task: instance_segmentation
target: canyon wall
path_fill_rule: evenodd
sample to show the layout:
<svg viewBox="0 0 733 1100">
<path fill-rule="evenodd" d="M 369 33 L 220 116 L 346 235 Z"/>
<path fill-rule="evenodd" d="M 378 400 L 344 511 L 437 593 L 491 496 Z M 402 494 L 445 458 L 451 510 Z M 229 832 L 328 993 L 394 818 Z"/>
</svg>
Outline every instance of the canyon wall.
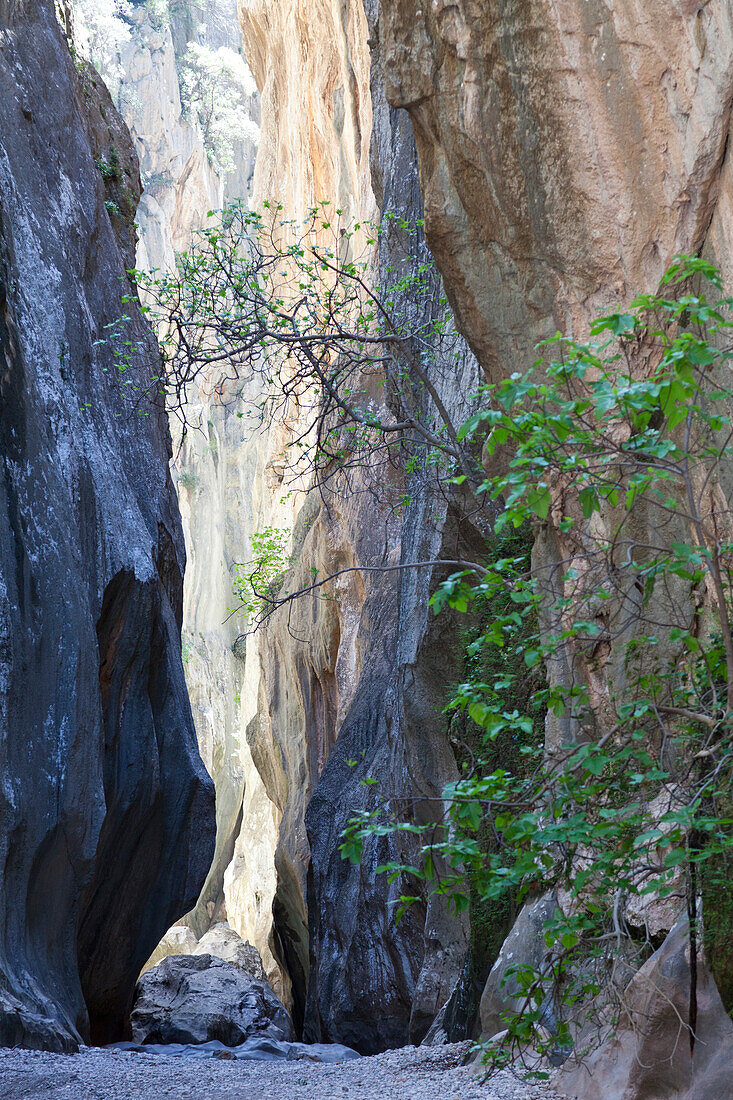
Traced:
<svg viewBox="0 0 733 1100">
<path fill-rule="evenodd" d="M 425 815 L 456 767 L 439 715 L 448 680 L 456 673 L 444 636 L 451 624 L 431 625 L 426 611 L 431 572 L 346 578 L 334 600 L 312 599 L 245 641 L 246 618 L 230 614 L 236 563 L 250 556 L 250 535 L 268 526 L 292 532 L 293 582 L 349 564 L 395 563 L 438 555 L 442 545 L 458 539 L 446 502 L 417 477 L 408 487 L 412 502 L 402 517 L 374 493 L 375 470 L 320 504 L 306 494 L 307 480 L 286 478 L 281 455 L 296 426 L 280 424 L 254 432 L 240 410 L 255 394 L 211 376 L 190 387 L 183 418 L 173 415 L 174 465 L 188 554 L 184 602 L 184 664 L 201 751 L 217 789 L 217 847 L 204 889 L 185 921 L 198 937 L 221 918 L 258 947 L 271 980 L 308 1036 L 341 1039 L 369 1050 L 422 1037 L 462 968 L 467 945 L 465 921 L 448 921 L 442 905 L 430 901 L 397 927 L 393 915 L 401 888 L 374 874 L 377 864 L 399 854 L 388 845 L 360 870 L 340 860 L 338 837 L 353 809 L 372 806 L 387 791 L 395 800 L 418 800 L 418 814 Z M 422 215 L 414 143 L 408 122 L 389 109 L 370 65 L 367 18 L 360 4 L 308 6 L 286 3 L 241 5 L 245 48 L 262 96 L 242 106 L 263 124 L 254 178 L 254 202 L 278 199 L 287 218 L 302 218 L 311 204 L 326 198 L 344 208 L 346 221 L 372 219 L 390 208 L 414 222 Z M 169 266 L 211 209 L 227 198 L 247 196 L 250 153 L 240 149 L 235 176 L 222 181 L 211 168 L 200 133 L 182 110 L 179 88 L 188 44 L 203 35 L 192 26 L 194 5 L 178 5 L 167 24 L 156 25 L 145 7 L 136 8 L 134 26 L 105 74 L 116 92 L 141 160 L 146 188 L 138 213 L 141 266 Z M 205 41 L 233 45 L 229 0 L 208 0 Z M 411 256 L 426 260 L 425 244 L 394 232 L 381 243 L 381 267 Z M 476 362 L 464 347 L 459 379 L 450 378 L 445 400 L 460 408 L 477 382 Z M 381 1027 L 373 1028 L 374 1005 L 380 1005 Z M 376 793 L 362 781 L 377 779 Z"/>
<path fill-rule="evenodd" d="M 440 713 L 459 656 L 445 641 L 455 623 L 429 621 L 427 603 L 432 571 L 348 574 L 334 584 L 331 599 L 308 597 L 268 624 L 259 639 L 263 683 L 257 725 L 247 730 L 253 759 L 282 813 L 276 854 L 275 941 L 293 982 L 293 1010 L 308 1039 L 343 1041 L 366 1052 L 421 1039 L 458 978 L 468 946 L 465 920 L 449 920 L 442 902 L 424 901 L 396 925 L 394 915 L 402 887 L 376 874 L 377 865 L 399 857 L 404 841 L 386 840 L 372 847 L 360 868 L 342 860 L 338 848 L 342 829 L 355 811 L 376 808 L 385 797 L 391 805 L 411 805 L 418 820 L 431 820 L 444 783 L 458 774 Z M 388 209 L 416 224 L 422 214 L 414 144 L 406 118 L 399 119 L 385 102 L 369 50 L 369 24 L 360 2 L 304 4 L 294 0 L 273 4 L 239 0 L 245 49 L 262 96 L 262 137 L 255 175 L 255 200 L 279 199 L 290 217 L 303 217 L 309 206 L 325 198 L 344 211 L 344 220 L 378 219 Z M 322 575 L 353 565 L 390 565 L 435 557 L 459 539 L 447 504 L 420 475 L 404 485 L 409 502 L 403 513 L 379 491 L 383 471 L 371 467 L 321 499 L 309 497 L 295 520 L 293 542 L 297 550 L 287 585 L 305 584 L 313 567 Z M 389 265 L 427 257 L 423 241 L 396 230 L 382 239 L 378 261 L 384 275 Z M 464 410 L 477 379 L 476 362 L 465 347 L 447 382 L 446 402 Z"/>
<path fill-rule="evenodd" d="M 140 191 L 136 154 L 103 84 L 80 63 L 77 72 L 50 0 L 0 2 L 0 366 L 2 453 L 0 521 L 0 868 L 0 1043 L 72 1049 L 80 1040 L 120 1038 L 139 969 L 166 927 L 194 904 L 213 850 L 213 787 L 198 753 L 180 654 L 184 552 L 177 504 L 168 468 L 170 445 L 167 425 L 155 407 L 137 404 L 159 362 L 154 340 L 134 303 L 123 303 L 134 238 L 130 222 Z M 122 372 L 108 328 L 127 310 L 131 352 Z"/>
<path fill-rule="evenodd" d="M 260 92 L 245 108 L 263 126 L 251 188 L 254 201 L 280 200 L 286 218 L 302 218 L 311 204 L 326 199 L 360 221 L 394 210 L 413 224 L 424 212 L 427 238 L 467 345 L 443 379 L 443 397 L 460 420 L 481 372 L 493 381 L 531 364 L 536 342 L 560 328 L 582 338 L 594 314 L 654 288 L 675 252 L 705 250 L 731 278 L 729 125 L 733 88 L 732 3 L 525 0 L 522 4 L 402 0 L 238 0 L 245 52 Z M 375 469 L 323 500 L 306 494 L 307 481 L 289 482 L 281 455 L 295 428 L 285 423 L 253 434 L 240 418 L 236 385 L 220 387 L 209 377 L 189 397 L 186 435 L 174 419 L 174 464 L 189 556 L 185 588 L 184 661 L 202 753 L 217 786 L 217 849 L 204 890 L 186 920 L 197 934 L 222 917 L 260 949 L 269 976 L 309 1038 L 341 1040 L 365 1050 L 420 1039 L 460 973 L 468 945 L 466 925 L 427 900 L 396 926 L 393 914 L 398 893 L 374 869 L 398 854 L 389 840 L 374 846 L 358 869 L 339 859 L 339 834 L 354 810 L 374 808 L 384 794 L 428 821 L 443 784 L 457 773 L 439 711 L 458 668 L 454 623 L 427 617 L 430 571 L 345 576 L 326 600 L 310 597 L 245 641 L 245 618 L 229 615 L 236 563 L 250 556 L 250 535 L 268 526 L 292 532 L 290 586 L 346 566 L 402 563 L 450 552 L 476 537 L 458 522 L 458 510 L 417 477 L 404 485 L 410 503 L 399 513 L 375 492 Z M 141 13 L 136 48 L 120 57 L 133 95 L 124 107 L 149 183 L 139 213 L 142 264 L 167 265 L 209 210 L 227 197 L 250 194 L 251 149 L 240 149 L 236 174 L 225 182 L 212 169 L 200 136 L 182 114 L 178 89 L 183 50 L 198 34 L 186 5 L 163 31 Z M 427 256 L 424 242 L 393 227 L 379 241 L 380 269 Z M 233 0 L 207 0 L 207 22 L 216 43 L 235 43 Z M 573 550 L 549 522 L 537 532 L 536 562 L 545 564 Z"/>
<path fill-rule="evenodd" d="M 216 848 L 200 897 L 183 920 L 199 938 L 215 922 L 226 918 L 236 931 L 257 945 L 275 989 L 287 1000 L 288 987 L 270 948 L 277 814 L 252 763 L 244 732 L 257 710 L 258 670 L 254 654 L 236 643 L 241 624 L 230 617 L 235 563 L 247 557 L 250 534 L 260 526 L 268 438 L 250 435 L 243 428 L 236 399 L 217 388 L 218 378 L 204 378 L 189 388 L 185 410 L 172 412 L 173 469 L 183 524 L 187 558 L 184 586 L 183 661 L 201 755 L 216 786 Z M 209 60 L 241 54 L 242 44 L 235 0 L 208 0 L 161 7 L 142 4 L 133 8 L 131 21 L 117 20 L 115 36 L 110 36 L 98 7 L 84 3 L 75 5 L 75 30 L 79 48 L 88 52 L 113 91 L 140 160 L 143 192 L 135 217 L 138 228 L 137 267 L 148 270 L 173 268 L 176 252 L 188 247 L 211 212 L 231 200 L 248 200 L 255 161 L 259 107 L 254 81 L 245 71 L 237 99 L 243 116 L 251 125 L 250 134 L 233 136 L 228 171 L 217 171 L 211 148 L 186 99 L 185 79 L 190 49 L 202 48 Z"/>
<path fill-rule="evenodd" d="M 409 112 L 417 144 L 428 241 L 439 267 L 458 323 L 491 381 L 525 369 L 533 362 L 536 342 L 560 329 L 582 340 L 597 312 L 622 306 L 639 294 L 653 292 L 676 253 L 703 254 L 720 265 L 731 291 L 730 206 L 731 202 L 730 133 L 733 92 L 733 4 L 616 0 L 528 0 L 522 3 L 481 4 L 468 0 L 382 0 L 378 30 L 388 102 Z M 575 1070 L 561 1086 L 574 1096 L 624 1095 L 717 1096 L 733 1032 L 707 970 L 698 1035 L 709 1051 L 692 1062 L 666 1009 L 673 1003 L 686 1004 L 690 965 L 672 934 L 629 986 L 628 996 L 654 1025 L 633 1024 L 594 1056 L 591 1071 Z M 539 572 L 584 551 L 582 530 L 567 535 L 553 526 L 553 513 L 537 528 L 534 561 Z M 593 685 L 600 711 L 611 690 L 624 691 L 623 645 L 610 644 L 601 675 L 594 676 L 578 654 L 567 656 L 576 672 Z M 550 719 L 547 729 L 548 748 L 573 733 Z M 642 372 L 650 349 L 642 340 L 631 365 Z M 714 1066 L 707 1057 L 714 1049 L 727 1050 Z M 670 930 L 677 914 L 670 905 L 665 930 Z"/>
</svg>

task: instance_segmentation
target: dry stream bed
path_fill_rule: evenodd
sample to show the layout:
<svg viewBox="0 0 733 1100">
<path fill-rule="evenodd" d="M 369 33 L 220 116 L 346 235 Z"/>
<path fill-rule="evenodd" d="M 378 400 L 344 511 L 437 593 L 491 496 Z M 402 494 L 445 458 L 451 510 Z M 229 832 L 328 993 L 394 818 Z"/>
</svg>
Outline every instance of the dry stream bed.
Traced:
<svg viewBox="0 0 733 1100">
<path fill-rule="evenodd" d="M 239 1061 L 222 1058 L 179 1058 L 85 1047 L 74 1056 L 16 1049 L 0 1050 L 0 1097 L 4 1100 L 193 1100 L 295 1100 L 313 1098 L 320 1100 L 557 1100 L 556 1094 L 547 1086 L 526 1084 L 505 1071 L 484 1084 L 464 1062 L 469 1046 L 468 1042 L 437 1048 L 407 1048 L 336 1064 L 318 1064 L 307 1061 Z"/>
</svg>

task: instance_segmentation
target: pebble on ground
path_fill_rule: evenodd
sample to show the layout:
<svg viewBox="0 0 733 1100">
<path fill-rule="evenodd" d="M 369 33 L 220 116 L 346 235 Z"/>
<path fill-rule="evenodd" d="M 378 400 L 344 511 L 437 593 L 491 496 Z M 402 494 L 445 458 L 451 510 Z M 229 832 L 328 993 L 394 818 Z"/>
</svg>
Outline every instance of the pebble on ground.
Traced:
<svg viewBox="0 0 733 1100">
<path fill-rule="evenodd" d="M 512 1100 L 559 1100 L 547 1085 L 526 1083 L 505 1070 L 483 1084 L 472 1066 L 464 1064 L 469 1055 L 470 1043 L 460 1043 L 438 1048 L 405 1048 L 338 1064 L 316 1064 L 306 1060 L 249 1062 L 216 1058 L 201 1060 L 87 1048 L 72 1056 L 17 1049 L 0 1049 L 0 1097 L 4 1100 Z"/>
</svg>

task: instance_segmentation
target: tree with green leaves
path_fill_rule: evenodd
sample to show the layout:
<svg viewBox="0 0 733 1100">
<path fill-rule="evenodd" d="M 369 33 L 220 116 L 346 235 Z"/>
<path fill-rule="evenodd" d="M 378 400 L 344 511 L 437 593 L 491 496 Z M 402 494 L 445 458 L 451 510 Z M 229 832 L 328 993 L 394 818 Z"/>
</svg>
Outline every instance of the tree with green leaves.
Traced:
<svg viewBox="0 0 733 1100">
<path fill-rule="evenodd" d="M 224 213 L 179 260 L 178 272 L 141 279 L 153 301 L 166 368 L 165 399 L 182 409 L 188 384 L 219 364 L 222 390 L 243 401 L 242 380 L 258 380 L 258 399 L 247 412 L 260 419 L 292 417 L 297 426 L 287 462 L 323 494 L 366 466 L 383 487 L 400 486 L 394 471 L 425 469 L 485 537 L 485 554 L 396 567 L 450 569 L 431 597 L 436 614 L 446 606 L 483 624 L 466 649 L 466 678 L 447 701 L 447 716 L 462 715 L 480 732 L 459 780 L 443 793 L 444 826 L 426 829 L 390 801 L 353 819 L 343 839 L 342 856 L 356 861 L 373 837 L 400 830 L 419 838 L 422 861 L 382 868 L 403 887 L 403 908 L 415 901 L 419 879 L 465 910 L 472 890 L 486 899 L 554 898 L 542 965 L 517 967 L 511 976 L 519 995 L 501 1042 L 486 1050 L 493 1066 L 521 1053 L 533 1068 L 582 1054 L 616 1029 L 630 977 L 655 947 L 643 914 L 659 903 L 688 916 L 692 978 L 686 1024 L 691 1050 L 695 1044 L 697 946 L 701 935 L 720 946 L 731 850 L 733 755 L 733 640 L 730 621 L 733 572 L 733 519 L 727 495 L 732 454 L 731 309 L 716 268 L 696 258 L 678 258 L 654 293 L 594 322 L 586 342 L 558 335 L 540 345 L 540 358 L 529 371 L 480 388 L 470 410 L 453 410 L 446 398 L 454 333 L 442 310 L 425 308 L 436 285 L 422 265 L 392 271 L 393 284 L 381 285 L 373 266 L 375 235 L 369 227 L 347 227 L 320 206 L 303 227 L 283 223 L 276 205 L 264 216 L 237 208 Z M 247 589 L 259 623 L 306 592 L 328 589 L 334 577 L 317 577 L 306 589 L 288 590 L 286 561 L 273 572 L 271 539 L 266 539 L 265 585 Z M 513 552 L 509 533 L 532 529 L 535 553 Z M 539 677 L 531 698 L 518 688 L 527 675 Z M 705 932 L 698 900 L 705 896 Z"/>
</svg>

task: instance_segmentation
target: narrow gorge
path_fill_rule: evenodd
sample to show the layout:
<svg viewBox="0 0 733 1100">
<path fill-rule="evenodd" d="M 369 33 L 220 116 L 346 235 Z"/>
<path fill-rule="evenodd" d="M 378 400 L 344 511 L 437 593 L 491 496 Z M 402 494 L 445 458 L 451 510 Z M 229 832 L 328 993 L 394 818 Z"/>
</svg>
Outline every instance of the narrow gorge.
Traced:
<svg viewBox="0 0 733 1100">
<path fill-rule="evenodd" d="M 0 519 L 0 1097 L 333 1097 L 516 1100 L 725 1100 L 733 1095 L 733 844 L 731 384 L 733 0 L 19 0 L 0 0 L 0 415 L 3 467 Z"/>
</svg>

